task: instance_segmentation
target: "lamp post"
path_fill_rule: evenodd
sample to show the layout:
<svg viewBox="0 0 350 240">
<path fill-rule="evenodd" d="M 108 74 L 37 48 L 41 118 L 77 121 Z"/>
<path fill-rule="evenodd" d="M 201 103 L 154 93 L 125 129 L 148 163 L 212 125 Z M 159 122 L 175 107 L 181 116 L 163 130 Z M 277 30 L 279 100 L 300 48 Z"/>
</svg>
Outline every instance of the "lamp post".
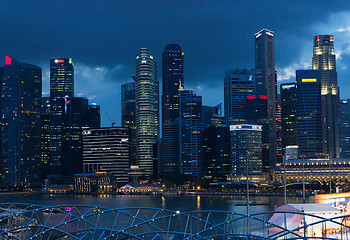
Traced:
<svg viewBox="0 0 350 240">
<path fill-rule="evenodd" d="M 247 234 L 250 234 L 250 227 L 249 210 L 249 178 L 248 180 L 249 175 L 248 170 L 248 166 L 250 159 L 250 153 L 247 149 L 246 154 L 247 152 L 246 165 L 246 182 L 247 180 L 246 184 L 247 198 Z"/>
<path fill-rule="evenodd" d="M 301 155 L 302 159 L 302 178 L 303 190 L 302 194 L 303 198 L 303 203 L 305 203 L 305 170 L 304 166 L 305 168 L 305 164 L 304 160 L 305 162 L 305 157 L 306 157 L 305 155 Z"/>
<path fill-rule="evenodd" d="M 331 168 L 332 160 L 330 155 L 328 153 L 329 165 L 329 191 L 330 195 L 332 192 L 332 188 L 331 181 L 332 181 Z"/>
</svg>

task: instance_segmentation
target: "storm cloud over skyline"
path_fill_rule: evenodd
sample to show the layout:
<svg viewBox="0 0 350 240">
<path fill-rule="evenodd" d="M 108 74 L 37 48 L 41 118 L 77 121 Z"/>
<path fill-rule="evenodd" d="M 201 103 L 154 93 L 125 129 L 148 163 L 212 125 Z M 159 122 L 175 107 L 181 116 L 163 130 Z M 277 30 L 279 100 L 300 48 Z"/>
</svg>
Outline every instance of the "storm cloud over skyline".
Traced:
<svg viewBox="0 0 350 240">
<path fill-rule="evenodd" d="M 312 48 L 312 40 L 315 35 L 333 34 L 337 59 L 337 67 L 341 98 L 350 98 L 348 77 L 350 76 L 350 1 L 305 1 L 301 0 L 289 1 L 226 1 L 112 1 L 50 1 L 35 0 L 31 1 L 1 1 L 0 16 L 1 25 L 0 32 L 0 65 L 3 65 L 4 54 L 8 54 L 21 62 L 35 64 L 43 68 L 43 92 L 49 94 L 49 59 L 57 57 L 72 57 L 75 64 L 75 96 L 84 96 L 101 105 L 102 126 L 111 125 L 106 113 L 120 125 L 120 84 L 133 81 L 131 76 L 135 74 L 135 56 L 140 47 L 147 47 L 154 55 L 158 65 L 158 79 L 161 83 L 161 55 L 167 43 L 180 43 L 185 55 L 185 88 L 194 90 L 196 94 L 203 96 L 203 102 L 207 105 L 214 105 L 223 100 L 223 77 L 227 69 L 254 67 L 254 33 L 263 28 L 267 28 L 275 32 L 275 40 L 276 68 L 279 82 L 294 81 L 296 69 L 311 68 Z"/>
</svg>

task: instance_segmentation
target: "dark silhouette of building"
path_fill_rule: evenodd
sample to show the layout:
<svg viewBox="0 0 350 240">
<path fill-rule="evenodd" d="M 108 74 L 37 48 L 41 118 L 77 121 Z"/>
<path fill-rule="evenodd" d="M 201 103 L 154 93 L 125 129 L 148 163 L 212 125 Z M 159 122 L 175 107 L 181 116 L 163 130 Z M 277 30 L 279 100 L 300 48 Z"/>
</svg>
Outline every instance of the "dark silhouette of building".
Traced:
<svg viewBox="0 0 350 240">
<path fill-rule="evenodd" d="M 184 89 L 184 55 L 179 44 L 167 44 L 162 55 L 162 79 L 163 83 L 162 102 L 162 122 L 174 122 L 179 116 L 179 89 Z"/>
<path fill-rule="evenodd" d="M 322 110 L 321 89 L 320 70 L 296 70 L 297 90 L 297 122 L 298 144 L 298 154 L 305 158 L 326 157 L 323 151 L 322 136 Z"/>
<path fill-rule="evenodd" d="M 233 124 L 244 123 L 246 119 L 246 107 L 247 95 L 251 95 L 254 94 L 255 73 L 254 70 L 240 69 L 226 71 L 224 82 L 224 101 L 225 119 L 227 124 Z"/>
<path fill-rule="evenodd" d="M 63 131 L 63 119 L 66 109 L 64 100 L 67 95 L 69 98 L 74 97 L 74 66 L 71 58 L 59 58 L 55 59 L 50 59 L 50 106 L 51 104 L 50 113 L 50 156 L 49 171 L 50 175 L 63 176 L 63 151 L 62 147 L 63 145 L 62 141 Z"/>
<path fill-rule="evenodd" d="M 204 179 L 210 182 L 225 182 L 230 174 L 231 172 L 230 149 L 230 136 L 229 127 L 225 126 L 214 126 L 212 127 L 205 127 L 203 130 L 203 175 Z"/>
<path fill-rule="evenodd" d="M 275 68 L 274 45 L 274 32 L 267 29 L 263 29 L 255 34 L 255 69 L 261 69 L 262 77 L 257 79 L 255 86 L 255 94 L 260 95 L 267 95 L 268 111 L 268 128 L 269 150 L 269 154 L 270 168 L 274 168 L 276 164 L 277 158 L 277 150 L 276 121 L 277 97 Z"/>
<path fill-rule="evenodd" d="M 184 89 L 184 55 L 179 44 L 167 44 L 162 55 L 162 128 L 162 146 L 160 158 L 160 171 L 164 174 L 171 174 L 179 172 L 179 137 L 178 133 L 179 129 L 179 90 Z"/>
<path fill-rule="evenodd" d="M 122 115 L 121 113 L 122 121 L 122 126 L 125 127 L 129 127 L 133 129 L 135 128 L 135 124 L 136 106 L 136 87 L 134 82 L 131 83 L 121 84 L 121 95 Z"/>
<path fill-rule="evenodd" d="M 322 112 L 322 119 L 323 145 L 324 153 L 333 158 L 340 158 L 340 135 L 339 128 L 340 130 L 339 109 L 339 91 L 337 81 L 336 62 L 334 50 L 334 41 L 333 35 L 319 35 L 314 37 L 313 42 L 313 56 L 312 61 L 313 69 L 319 69 L 321 76 L 320 78 L 321 84 Z"/>
<path fill-rule="evenodd" d="M 129 128 L 125 127 L 104 127 L 106 128 L 89 129 L 83 130 L 83 155 L 84 173 L 88 173 L 105 172 L 114 176 L 118 187 L 129 183 L 129 177 L 125 170 L 130 168 L 129 155 L 129 149 L 130 145 L 129 136 Z"/>
<path fill-rule="evenodd" d="M 202 112 L 202 97 L 196 95 L 190 90 L 181 90 L 180 93 L 180 168 L 181 172 L 186 174 L 190 174 L 194 176 L 201 177 L 203 173 L 202 152 L 203 143 L 202 142 L 203 133 Z"/>
<path fill-rule="evenodd" d="M 42 71 L 39 67 L 28 64 L 20 63 L 7 55 L 5 58 L 4 76 L 2 84 L 1 111 L 1 124 L 3 173 L 5 185 L 12 188 L 23 188 L 37 186 L 41 186 L 41 118 L 42 84 Z"/>
<path fill-rule="evenodd" d="M 281 84 L 280 88 L 281 100 L 281 107 L 282 139 L 282 143 L 283 151 L 285 151 L 286 146 L 298 146 L 297 119 L 297 85 L 294 81 L 294 83 L 289 83 Z"/>
<path fill-rule="evenodd" d="M 341 157 L 344 158 L 350 158 L 350 101 L 349 99 L 347 100 L 340 100 L 340 112 L 341 126 L 340 124 L 341 132 Z"/>
<path fill-rule="evenodd" d="M 262 144 L 261 148 L 262 154 L 262 170 L 265 175 L 265 177 L 269 177 L 270 168 L 269 153 L 269 140 L 268 123 L 269 125 L 268 116 L 268 104 L 266 95 L 248 95 L 246 105 L 247 105 L 246 116 L 246 121 L 248 124 L 261 125 L 262 127 L 262 133 L 261 131 L 262 138 L 261 142 Z"/>
<path fill-rule="evenodd" d="M 42 174 L 42 178 L 45 179 L 49 173 L 49 169 L 50 149 L 50 97 L 43 97 L 42 99 L 41 112 L 41 121 L 42 131 L 41 152 L 41 156 Z"/>
<path fill-rule="evenodd" d="M 136 111 L 136 84 L 137 83 L 133 82 L 132 83 L 128 83 L 124 84 L 121 85 L 121 98 L 122 112 L 121 117 L 122 115 L 122 125 L 123 127 L 127 127 L 129 128 L 130 150 L 130 163 L 133 165 L 137 164 L 136 163 L 135 158 L 136 153 L 135 144 L 135 131 L 136 127 L 135 123 Z"/>
<path fill-rule="evenodd" d="M 203 127 L 210 127 L 215 126 L 222 125 L 223 121 L 223 117 L 221 115 L 221 103 L 217 105 L 212 107 L 210 106 L 202 106 L 202 117 Z"/>
<path fill-rule="evenodd" d="M 145 170 L 145 176 L 150 177 L 153 173 L 153 165 L 154 161 L 153 154 L 153 145 L 157 142 L 159 135 L 159 88 L 157 78 L 157 69 L 156 62 L 151 52 L 145 48 L 141 48 L 136 57 L 136 124 L 135 137 L 136 159 L 136 164 Z"/>
</svg>

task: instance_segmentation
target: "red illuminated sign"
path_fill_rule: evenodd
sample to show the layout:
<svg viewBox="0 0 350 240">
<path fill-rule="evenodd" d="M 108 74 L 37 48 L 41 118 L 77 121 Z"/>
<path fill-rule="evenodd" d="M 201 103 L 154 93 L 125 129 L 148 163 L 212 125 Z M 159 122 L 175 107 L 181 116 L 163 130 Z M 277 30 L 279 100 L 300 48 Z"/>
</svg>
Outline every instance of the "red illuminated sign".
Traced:
<svg viewBox="0 0 350 240">
<path fill-rule="evenodd" d="M 265 95 L 260 95 L 260 99 L 267 99 L 267 96 Z"/>
<path fill-rule="evenodd" d="M 12 63 L 12 58 L 6 55 L 5 58 L 5 65 L 11 65 Z"/>
<path fill-rule="evenodd" d="M 248 94 L 247 99 L 256 99 L 256 95 L 249 95 Z"/>
</svg>

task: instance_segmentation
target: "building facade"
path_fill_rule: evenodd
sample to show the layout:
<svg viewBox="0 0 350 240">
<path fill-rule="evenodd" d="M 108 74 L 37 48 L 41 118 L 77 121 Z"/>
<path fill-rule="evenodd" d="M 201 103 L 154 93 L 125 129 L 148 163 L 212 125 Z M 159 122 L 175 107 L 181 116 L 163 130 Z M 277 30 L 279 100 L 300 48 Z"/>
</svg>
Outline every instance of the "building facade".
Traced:
<svg viewBox="0 0 350 240">
<path fill-rule="evenodd" d="M 203 148 L 202 137 L 203 137 L 202 132 L 203 125 L 202 120 L 202 97 L 196 95 L 190 90 L 181 90 L 180 93 L 180 157 L 180 171 L 185 174 L 190 174 L 194 176 L 201 177 L 203 173 L 203 158 L 202 160 L 203 153 L 202 146 Z"/>
<path fill-rule="evenodd" d="M 340 158 L 340 134 L 339 105 L 339 90 L 337 82 L 336 60 L 334 50 L 334 39 L 333 35 L 319 35 L 314 37 L 313 42 L 313 53 L 312 64 L 313 69 L 319 69 L 320 71 L 321 90 L 322 106 L 322 116 L 323 148 L 324 154 L 328 154 L 332 158 Z"/>
<path fill-rule="evenodd" d="M 282 142 L 283 152 L 285 152 L 286 146 L 298 146 L 297 123 L 297 83 L 291 83 L 281 84 L 280 88 L 281 98 L 281 113 L 282 135 Z"/>
<path fill-rule="evenodd" d="M 255 83 L 254 79 L 254 71 L 245 69 L 226 70 L 224 81 L 224 102 L 225 120 L 227 124 L 235 124 L 244 123 L 246 119 L 246 107 L 247 95 L 251 95 L 254 94 Z"/>
<path fill-rule="evenodd" d="M 260 125 L 244 124 L 239 125 L 230 125 L 230 141 L 231 163 L 231 175 L 236 176 L 237 180 L 240 179 L 246 179 L 246 175 L 248 171 L 249 179 L 262 177 L 262 172 L 262 126 Z"/>
<path fill-rule="evenodd" d="M 117 185 L 120 186 L 129 183 L 129 178 L 125 170 L 130 168 L 129 156 L 130 152 L 129 149 L 130 145 L 129 136 L 129 129 L 126 127 L 104 127 L 106 128 L 90 129 L 83 130 L 83 157 L 84 173 L 88 173 L 93 174 L 97 172 L 104 172 L 111 175 L 115 178 Z"/>
<path fill-rule="evenodd" d="M 321 89 L 320 70 L 296 70 L 297 90 L 297 121 L 298 147 L 298 152 L 300 156 L 304 156 L 304 158 L 313 158 L 323 156 L 325 155 L 323 149 L 322 126 L 322 110 Z"/>
<path fill-rule="evenodd" d="M 42 135 L 41 148 L 41 156 L 42 174 L 42 178 L 45 179 L 49 173 L 49 169 L 50 151 L 50 97 L 43 97 L 42 99 L 41 114 Z"/>
<path fill-rule="evenodd" d="M 349 99 L 347 100 L 340 100 L 340 115 L 341 123 L 340 127 L 341 131 L 341 154 L 342 158 L 350 158 L 350 104 Z"/>
<path fill-rule="evenodd" d="M 203 130 L 203 176 L 206 181 L 213 182 L 226 182 L 227 178 L 231 172 L 230 149 L 230 132 L 228 126 L 214 126 L 210 127 L 205 127 Z"/>
<path fill-rule="evenodd" d="M 64 100 L 66 96 L 70 97 L 74 97 L 74 65 L 71 58 L 60 58 L 58 59 L 50 59 L 50 106 L 51 104 L 50 113 L 50 153 L 49 172 L 51 175 L 55 175 L 62 176 L 63 172 L 63 158 L 62 160 L 63 152 L 62 146 L 63 124 L 63 118 L 65 111 L 65 105 Z"/>
<path fill-rule="evenodd" d="M 42 90 L 42 69 L 33 65 L 21 63 L 6 55 L 2 86 L 1 109 L 1 117 L 2 157 L 4 184 L 10 188 L 23 188 L 37 186 L 41 186 L 41 112 Z"/>
<path fill-rule="evenodd" d="M 276 118 L 277 100 L 276 77 L 275 67 L 274 44 L 274 32 L 267 29 L 263 29 L 255 34 L 255 68 L 261 70 L 262 77 L 256 80 L 255 89 L 255 94 L 267 96 L 268 110 L 268 128 L 269 150 L 269 155 L 270 167 L 273 168 L 275 167 L 277 160 L 277 151 Z"/>
<path fill-rule="evenodd" d="M 136 160 L 136 164 L 145 169 L 147 178 L 153 174 L 153 166 L 154 162 L 153 147 L 159 137 L 159 89 L 157 77 L 157 69 L 156 62 L 151 52 L 145 48 L 141 48 L 136 57 L 136 123 L 135 138 Z"/>
</svg>

